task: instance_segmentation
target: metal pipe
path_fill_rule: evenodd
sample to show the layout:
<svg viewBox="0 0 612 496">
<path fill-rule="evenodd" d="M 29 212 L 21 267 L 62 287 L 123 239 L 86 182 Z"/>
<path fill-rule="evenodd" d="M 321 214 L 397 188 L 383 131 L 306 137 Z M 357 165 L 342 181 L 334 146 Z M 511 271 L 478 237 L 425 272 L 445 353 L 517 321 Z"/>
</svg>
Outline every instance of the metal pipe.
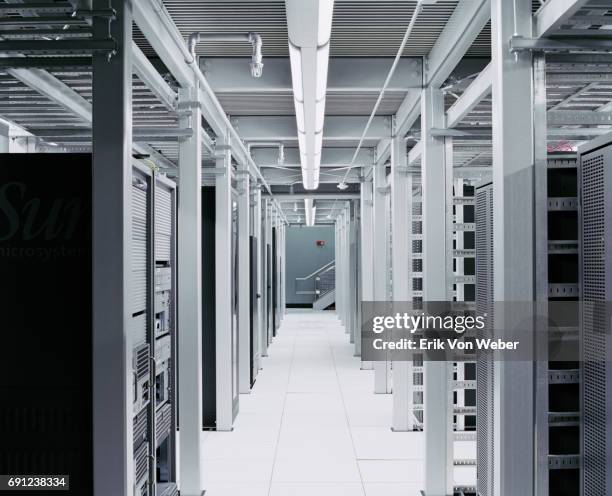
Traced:
<svg viewBox="0 0 612 496">
<path fill-rule="evenodd" d="M 284 165 L 285 160 L 284 145 L 283 143 L 275 142 L 252 142 L 247 145 L 247 150 L 250 157 L 252 152 L 250 152 L 252 147 L 269 148 L 278 148 L 278 153 L 279 153 L 277 161 L 277 165 Z"/>
<path fill-rule="evenodd" d="M 195 51 L 197 44 L 203 41 L 218 42 L 249 42 L 252 46 L 252 57 L 250 65 L 251 71 L 251 75 L 255 78 L 261 77 L 263 69 L 262 44 L 262 40 L 260 35 L 254 32 L 250 32 L 242 34 L 238 33 L 210 33 L 194 32 L 188 38 L 188 49 L 191 57 L 185 61 L 189 63 L 195 62 L 196 57 Z"/>
</svg>

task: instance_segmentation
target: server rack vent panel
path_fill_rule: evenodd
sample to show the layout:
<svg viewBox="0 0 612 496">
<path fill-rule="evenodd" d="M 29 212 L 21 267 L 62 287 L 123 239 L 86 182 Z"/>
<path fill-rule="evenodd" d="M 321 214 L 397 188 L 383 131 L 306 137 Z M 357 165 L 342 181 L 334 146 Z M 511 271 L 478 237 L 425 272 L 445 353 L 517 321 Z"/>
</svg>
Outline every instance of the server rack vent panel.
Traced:
<svg viewBox="0 0 612 496">
<path fill-rule="evenodd" d="M 607 201 L 612 183 L 612 144 L 607 144 L 602 147 L 584 151 L 581 155 L 579 176 L 580 180 L 580 200 L 581 288 L 583 299 L 581 330 L 583 378 L 582 390 L 583 412 L 582 446 L 583 452 L 583 494 L 597 496 L 610 494 L 612 487 L 609 475 L 611 448 L 609 411 L 612 403 L 606 384 L 612 380 L 610 366 L 609 319 L 606 308 L 609 293 L 610 261 L 606 248 L 610 243 L 612 225 Z"/>
<path fill-rule="evenodd" d="M 493 431 L 493 398 L 494 376 L 493 362 L 485 356 L 479 356 L 476 367 L 477 393 L 477 487 L 479 496 L 493 496 L 493 485 L 494 463 L 493 452 L 494 448 Z M 489 183 L 477 188 L 475 216 L 476 227 L 475 236 L 476 262 L 476 310 L 478 314 L 487 314 L 490 318 L 488 322 L 492 322 L 493 312 L 493 185 Z"/>
</svg>

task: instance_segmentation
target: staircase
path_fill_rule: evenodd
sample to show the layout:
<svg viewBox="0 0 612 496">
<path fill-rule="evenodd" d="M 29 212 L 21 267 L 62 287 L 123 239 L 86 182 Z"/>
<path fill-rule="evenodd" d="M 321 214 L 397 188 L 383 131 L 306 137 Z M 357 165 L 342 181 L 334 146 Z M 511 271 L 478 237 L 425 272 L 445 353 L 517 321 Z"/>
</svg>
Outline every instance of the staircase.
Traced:
<svg viewBox="0 0 612 496">
<path fill-rule="evenodd" d="M 332 289 L 324 294 L 313 302 L 313 309 L 318 310 L 324 310 L 331 306 L 331 305 L 335 303 L 335 289 Z"/>
<path fill-rule="evenodd" d="M 325 310 L 335 303 L 335 262 L 333 260 L 305 277 L 296 278 L 295 282 L 296 286 L 296 294 L 310 294 L 314 296 L 313 309 L 320 310 Z"/>
</svg>

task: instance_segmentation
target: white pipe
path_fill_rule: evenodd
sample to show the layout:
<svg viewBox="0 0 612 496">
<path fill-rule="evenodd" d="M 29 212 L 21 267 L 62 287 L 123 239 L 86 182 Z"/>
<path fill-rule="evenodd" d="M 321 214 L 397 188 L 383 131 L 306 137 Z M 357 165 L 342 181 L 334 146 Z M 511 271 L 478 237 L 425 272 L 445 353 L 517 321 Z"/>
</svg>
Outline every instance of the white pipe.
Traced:
<svg viewBox="0 0 612 496">
<path fill-rule="evenodd" d="M 306 225 L 309 226 L 313 226 L 315 222 L 316 208 L 314 205 L 314 202 L 312 198 L 304 198 L 305 209 Z"/>
<path fill-rule="evenodd" d="M 197 44 L 202 41 L 223 42 L 241 41 L 250 43 L 252 46 L 252 57 L 250 65 L 252 77 L 257 78 L 261 77 L 263 69 L 262 42 L 260 35 L 254 32 L 250 32 L 242 34 L 236 33 L 210 33 L 194 32 L 189 36 L 187 45 L 191 57 L 186 62 L 190 64 L 196 60 L 195 49 Z"/>
</svg>

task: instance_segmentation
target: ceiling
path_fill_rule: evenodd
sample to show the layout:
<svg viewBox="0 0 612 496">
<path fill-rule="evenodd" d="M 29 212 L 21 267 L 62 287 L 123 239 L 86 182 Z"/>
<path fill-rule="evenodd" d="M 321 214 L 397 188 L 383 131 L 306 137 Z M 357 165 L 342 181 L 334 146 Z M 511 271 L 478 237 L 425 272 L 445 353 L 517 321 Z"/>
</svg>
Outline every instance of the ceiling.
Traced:
<svg viewBox="0 0 612 496">
<path fill-rule="evenodd" d="M 284 0 L 265 1 L 247 0 L 238 1 L 228 0 L 164 0 L 164 4 L 184 37 L 195 31 L 207 33 L 242 33 L 255 30 L 262 37 L 264 56 L 288 56 L 287 31 Z M 396 54 L 417 2 L 402 0 L 335 0 L 330 56 L 352 56 L 356 57 L 373 56 L 388 57 Z M 456 7 L 458 0 L 440 0 L 435 4 L 425 5 L 403 55 L 408 56 L 423 56 L 427 55 Z M 221 57 L 250 55 L 250 47 L 241 43 L 201 43 L 196 50 L 199 55 Z M 487 25 L 469 51 L 467 56 L 490 56 L 490 27 Z M 145 53 L 152 54 L 141 34 L 136 34 L 135 38 Z"/>
</svg>

